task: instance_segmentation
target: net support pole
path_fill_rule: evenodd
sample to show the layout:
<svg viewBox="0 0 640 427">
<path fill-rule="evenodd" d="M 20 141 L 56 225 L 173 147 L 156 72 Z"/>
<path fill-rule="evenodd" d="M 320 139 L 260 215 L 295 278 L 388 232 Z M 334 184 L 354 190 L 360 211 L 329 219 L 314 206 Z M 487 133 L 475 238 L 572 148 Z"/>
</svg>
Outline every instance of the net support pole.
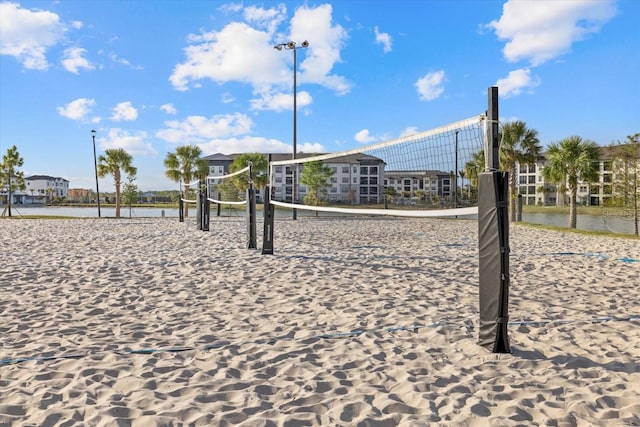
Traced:
<svg viewBox="0 0 640 427">
<path fill-rule="evenodd" d="M 196 218 L 198 226 L 198 230 L 203 230 L 203 211 L 202 207 L 203 205 L 204 195 L 202 187 L 202 185 L 199 185 L 199 188 L 197 194 L 198 194 L 196 206 Z"/>
<path fill-rule="evenodd" d="M 220 217 L 221 215 L 221 204 L 219 203 L 217 203 L 217 216 Z M 218 196 L 217 200 L 222 200 L 222 196 L 220 192 L 218 192 Z"/>
<path fill-rule="evenodd" d="M 490 87 L 489 92 L 489 108 L 487 114 L 488 125 L 489 153 L 485 153 L 488 158 L 489 171 L 480 173 L 478 177 L 479 202 L 478 207 L 479 269 L 479 293 L 480 313 L 479 344 L 495 353 L 510 353 L 510 348 L 507 329 L 508 319 L 509 267 L 508 172 L 496 170 L 499 166 L 498 114 L 498 87 Z"/>
<path fill-rule="evenodd" d="M 249 185 L 247 191 L 247 211 L 248 231 L 248 249 L 257 249 L 256 222 L 256 200 L 255 189 L 253 184 L 252 167 L 250 162 L 249 169 Z"/>
<path fill-rule="evenodd" d="M 184 222 L 184 207 L 183 196 L 182 191 L 179 195 L 179 222 Z"/>
<path fill-rule="evenodd" d="M 202 225 L 203 223 L 202 230 L 204 231 L 209 231 L 210 229 L 210 203 L 211 203 L 206 194 L 205 193 L 204 199 L 202 221 Z"/>
<path fill-rule="evenodd" d="M 262 254 L 274 254 L 273 243 L 274 217 L 275 206 L 270 203 L 270 186 L 266 186 L 264 193 L 264 220 L 263 237 Z"/>
</svg>

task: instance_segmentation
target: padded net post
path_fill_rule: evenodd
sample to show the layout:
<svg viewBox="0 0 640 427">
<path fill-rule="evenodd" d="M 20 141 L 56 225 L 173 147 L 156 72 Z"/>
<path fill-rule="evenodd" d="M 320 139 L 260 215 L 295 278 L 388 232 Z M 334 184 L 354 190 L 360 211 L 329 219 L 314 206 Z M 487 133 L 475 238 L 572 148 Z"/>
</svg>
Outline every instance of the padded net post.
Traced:
<svg viewBox="0 0 640 427">
<path fill-rule="evenodd" d="M 204 198 L 202 221 L 202 230 L 205 231 L 209 231 L 210 229 L 210 202 L 206 196 L 206 193 L 203 198 Z"/>
<path fill-rule="evenodd" d="M 262 254 L 273 254 L 273 238 L 274 222 L 275 206 L 270 203 L 270 187 L 266 185 L 264 192 L 264 218 L 263 239 Z"/>
<path fill-rule="evenodd" d="M 248 249 L 257 249 L 256 223 L 256 203 L 255 190 L 251 183 L 250 186 L 247 190 L 247 214 L 248 236 Z"/>
<path fill-rule="evenodd" d="M 508 173 L 504 171 L 496 171 L 499 145 L 497 132 L 498 116 L 498 87 L 490 87 L 488 96 L 489 104 L 487 120 L 487 143 L 485 147 L 485 158 L 489 160 L 486 166 L 491 171 L 478 173 L 478 192 L 479 196 L 478 213 L 479 263 L 479 309 L 480 313 L 479 344 L 496 353 L 510 353 L 510 348 L 507 329 L 508 323 L 509 259 L 508 187 Z"/>
</svg>

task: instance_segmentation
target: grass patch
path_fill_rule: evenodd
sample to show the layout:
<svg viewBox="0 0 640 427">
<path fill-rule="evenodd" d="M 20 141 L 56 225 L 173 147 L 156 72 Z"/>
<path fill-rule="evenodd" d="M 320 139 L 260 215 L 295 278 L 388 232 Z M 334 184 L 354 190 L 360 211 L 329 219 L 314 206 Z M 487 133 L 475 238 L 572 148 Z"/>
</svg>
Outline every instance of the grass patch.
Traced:
<svg viewBox="0 0 640 427">
<path fill-rule="evenodd" d="M 640 240 L 640 237 L 629 234 L 607 232 L 601 231 L 592 231 L 558 226 L 546 225 L 539 224 L 526 222 L 518 222 L 517 224 L 532 228 L 542 229 L 547 230 L 559 232 L 571 233 L 584 235 L 595 236 L 612 237 L 635 240 Z"/>
<path fill-rule="evenodd" d="M 613 216 L 623 216 L 629 210 L 621 207 L 584 206 L 580 205 L 577 208 L 577 215 L 585 215 L 602 216 L 606 213 Z M 568 215 L 570 207 L 568 206 L 545 206 L 523 205 L 523 213 L 534 213 L 557 214 L 564 214 Z"/>
</svg>

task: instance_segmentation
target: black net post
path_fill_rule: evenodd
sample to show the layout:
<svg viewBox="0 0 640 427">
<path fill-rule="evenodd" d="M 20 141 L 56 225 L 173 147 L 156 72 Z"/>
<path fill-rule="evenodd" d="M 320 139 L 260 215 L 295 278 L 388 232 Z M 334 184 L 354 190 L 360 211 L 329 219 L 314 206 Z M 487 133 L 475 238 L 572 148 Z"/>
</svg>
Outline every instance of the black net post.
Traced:
<svg viewBox="0 0 640 427">
<path fill-rule="evenodd" d="M 256 202 L 255 189 L 253 183 L 253 177 L 252 164 L 250 161 L 249 166 L 249 185 L 247 191 L 247 201 L 248 240 L 248 249 L 257 249 L 256 223 Z"/>
<path fill-rule="evenodd" d="M 270 202 L 270 186 L 266 186 L 264 192 L 264 218 L 263 239 L 262 254 L 273 254 L 274 252 L 273 242 L 274 220 L 275 207 Z"/>
<path fill-rule="evenodd" d="M 216 203 L 217 207 L 217 209 L 216 213 L 219 218 L 221 215 L 221 205 L 220 203 Z M 222 196 L 220 192 L 218 192 L 218 196 L 217 200 L 219 201 L 222 200 Z"/>
<path fill-rule="evenodd" d="M 479 270 L 479 293 L 480 317 L 479 344 L 496 353 L 510 353 L 510 348 L 507 328 L 508 324 L 509 262 L 508 185 L 508 172 L 497 170 L 499 163 L 498 116 L 498 87 L 489 87 L 489 107 L 487 113 L 488 128 L 487 135 L 489 146 L 485 154 L 488 158 L 487 164 L 489 171 L 478 174 L 478 186 L 479 202 L 478 206 Z"/>
<path fill-rule="evenodd" d="M 208 193 L 205 193 L 204 200 L 203 208 L 202 223 L 203 224 L 202 229 L 204 231 L 209 231 L 210 229 L 210 201 L 208 197 Z"/>
<path fill-rule="evenodd" d="M 198 230 L 202 230 L 203 228 L 203 208 L 202 210 L 203 202 L 204 198 L 203 187 L 202 185 L 199 185 L 197 200 L 196 205 L 196 215 L 198 226 Z"/>
<path fill-rule="evenodd" d="M 184 222 L 184 208 L 183 195 L 182 191 L 179 195 L 179 222 Z"/>
</svg>

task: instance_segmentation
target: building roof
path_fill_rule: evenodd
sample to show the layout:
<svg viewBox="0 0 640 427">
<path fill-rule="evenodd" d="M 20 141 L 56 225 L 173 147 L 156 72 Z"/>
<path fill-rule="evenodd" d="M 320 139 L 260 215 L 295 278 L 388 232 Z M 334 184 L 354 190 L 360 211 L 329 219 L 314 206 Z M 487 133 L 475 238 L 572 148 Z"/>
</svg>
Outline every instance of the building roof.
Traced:
<svg viewBox="0 0 640 427">
<path fill-rule="evenodd" d="M 220 153 L 217 153 L 203 157 L 204 160 L 211 161 L 231 161 L 238 155 L 231 155 L 231 156 Z"/>
<path fill-rule="evenodd" d="M 60 177 L 53 177 L 45 175 L 31 175 L 33 176 L 26 177 L 25 180 L 40 180 L 51 181 L 62 180 L 68 182 L 70 181 Z"/>
</svg>

